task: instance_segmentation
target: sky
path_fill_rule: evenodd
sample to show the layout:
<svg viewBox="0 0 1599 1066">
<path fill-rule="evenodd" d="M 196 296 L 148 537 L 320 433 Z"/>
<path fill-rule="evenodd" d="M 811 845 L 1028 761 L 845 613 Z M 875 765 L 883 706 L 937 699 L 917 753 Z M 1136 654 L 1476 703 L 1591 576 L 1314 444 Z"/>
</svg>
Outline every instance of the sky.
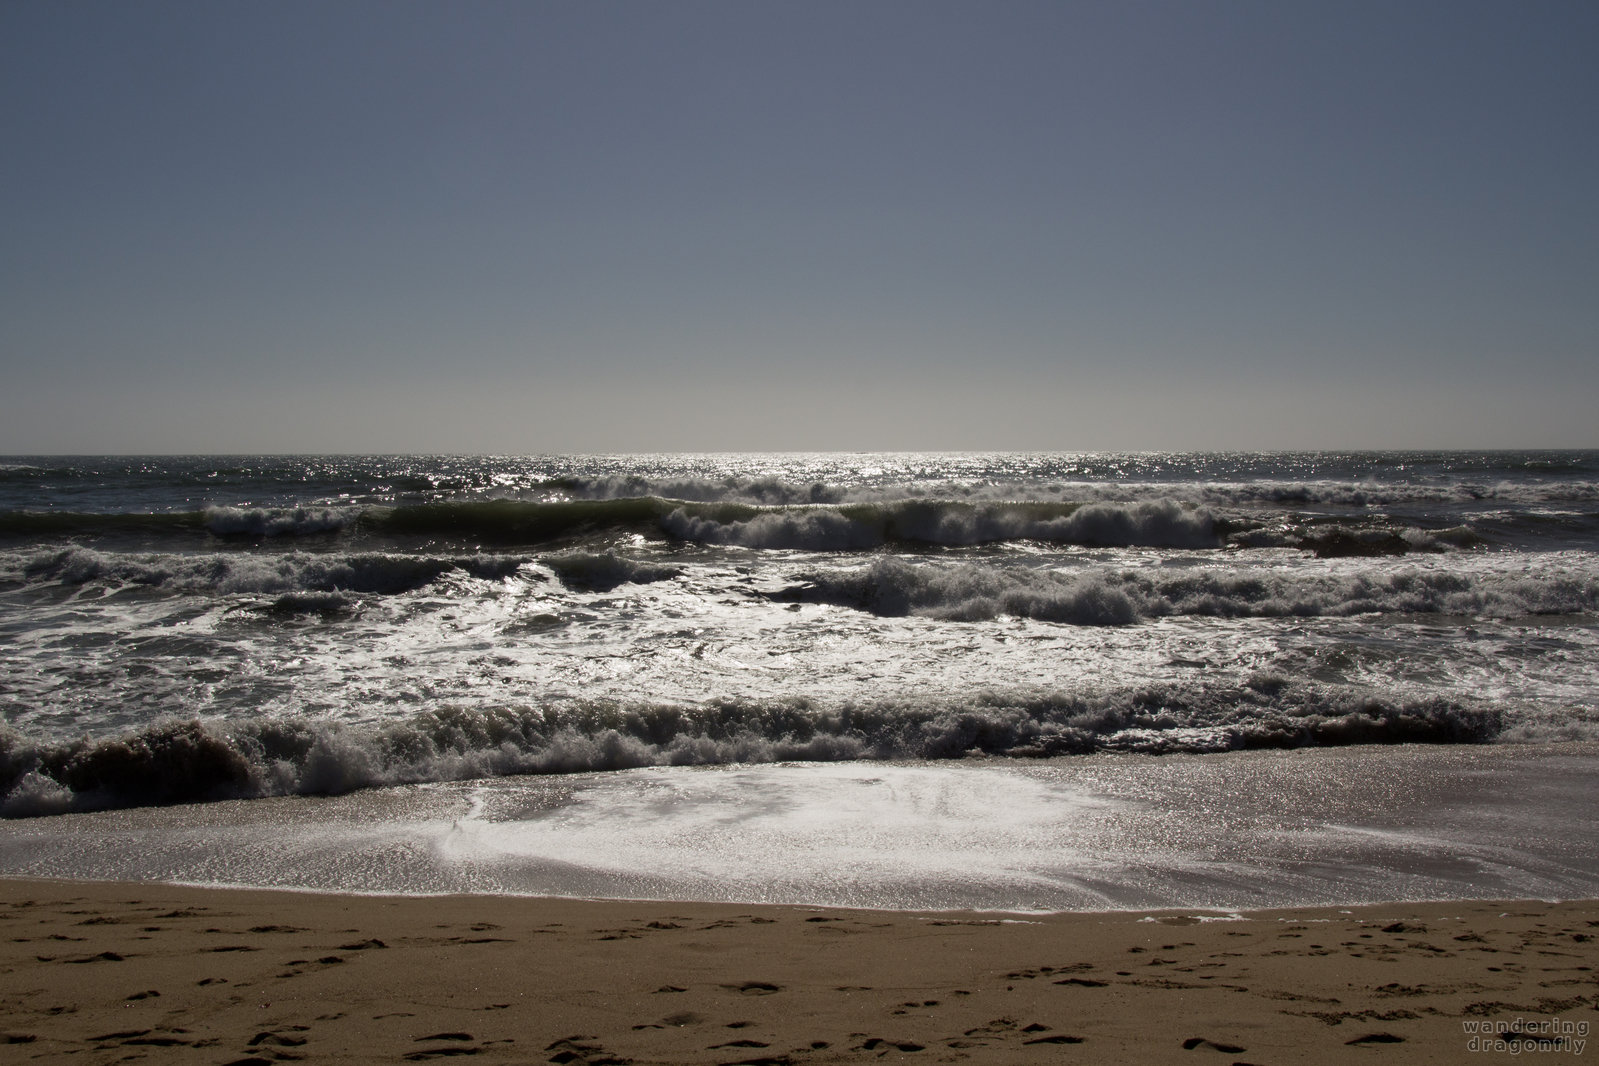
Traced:
<svg viewBox="0 0 1599 1066">
<path fill-rule="evenodd" d="M 0 0 L 0 453 L 127 453 L 1599 447 L 1599 5 L 1587 0 L 1057 0 L 631 0 L 139 0 Z"/>
</svg>

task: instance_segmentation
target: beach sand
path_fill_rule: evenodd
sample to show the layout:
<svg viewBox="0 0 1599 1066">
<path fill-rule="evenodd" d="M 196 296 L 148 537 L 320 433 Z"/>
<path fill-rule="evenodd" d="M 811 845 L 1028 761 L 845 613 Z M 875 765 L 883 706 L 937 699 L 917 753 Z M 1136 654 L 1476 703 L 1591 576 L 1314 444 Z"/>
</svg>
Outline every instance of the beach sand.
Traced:
<svg viewBox="0 0 1599 1066">
<path fill-rule="evenodd" d="M 5 1061 L 272 1063 L 285 1061 L 402 1062 L 466 1056 L 482 1062 L 555 1063 L 1119 1062 L 1260 1063 L 1373 1061 L 1450 1063 L 1525 1054 L 1582 1055 L 1599 1012 L 1599 902 L 1446 902 L 1207 915 L 1192 911 L 1017 915 L 830 910 L 811 908 L 477 896 L 377 897 L 128 884 L 0 879 L 0 1035 Z"/>
</svg>

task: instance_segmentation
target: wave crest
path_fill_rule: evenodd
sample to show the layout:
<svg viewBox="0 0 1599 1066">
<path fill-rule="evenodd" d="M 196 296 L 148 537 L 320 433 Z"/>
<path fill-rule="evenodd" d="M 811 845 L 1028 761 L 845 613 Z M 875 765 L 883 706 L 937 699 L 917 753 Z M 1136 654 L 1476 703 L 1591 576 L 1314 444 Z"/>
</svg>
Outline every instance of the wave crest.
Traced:
<svg viewBox="0 0 1599 1066">
<path fill-rule="evenodd" d="M 1078 625 L 1121 625 L 1176 615 L 1224 617 L 1306 617 L 1385 613 L 1516 616 L 1585 614 L 1599 611 L 1599 578 L 1553 570 L 1538 575 L 1502 574 L 1470 575 L 1443 571 L 1409 570 L 1397 573 L 1337 575 L 1191 569 L 1157 572 L 1093 570 L 1061 571 L 967 563 L 955 564 L 919 563 L 891 556 L 854 569 L 809 572 L 799 583 L 766 594 L 781 602 L 825 603 L 892 617 L 914 615 L 961 621 L 983 620 L 1005 615 Z"/>
<path fill-rule="evenodd" d="M 1183 507 L 1170 499 L 1126 504 L 972 504 L 925 500 L 831 508 L 780 509 L 748 514 L 707 514 L 681 507 L 666 515 L 661 524 L 672 537 L 702 543 L 733 544 L 754 548 L 783 548 L 817 550 L 865 550 L 892 543 L 961 546 L 1019 540 L 1032 540 L 1090 546 L 1208 548 L 1219 547 L 1222 528 L 1210 511 Z"/>
<path fill-rule="evenodd" d="M 680 576 L 680 568 L 643 563 L 623 558 L 609 552 L 603 553 L 573 552 L 547 557 L 544 561 L 558 576 L 565 586 L 585 591 L 606 592 L 627 583 L 643 584 L 666 580 Z"/>
<path fill-rule="evenodd" d="M 293 508 L 256 508 L 212 507 L 203 511 L 203 523 L 206 529 L 217 536 L 234 537 L 311 536 L 340 531 L 359 517 L 360 511 L 351 509 L 297 507 Z"/>
<path fill-rule="evenodd" d="M 26 580 L 50 580 L 79 585 L 95 582 L 116 585 L 136 585 L 186 591 L 214 591 L 228 593 L 360 592 L 397 593 L 424 587 L 453 570 L 484 579 L 500 579 L 514 574 L 527 559 L 523 557 L 484 555 L 410 555 L 379 553 L 324 554 L 294 552 L 273 555 L 218 553 L 199 555 L 106 553 L 77 546 L 30 559 L 21 570 Z"/>
<path fill-rule="evenodd" d="M 387 725 L 360 726 L 300 718 L 224 722 L 168 721 L 125 736 L 52 745 L 30 743 L 9 726 L 0 725 L 0 815 L 21 817 L 77 810 L 294 794 L 335 794 L 366 787 L 503 775 L 566 773 L 648 766 L 808 760 L 957 758 L 975 754 L 1003 757 L 1044 757 L 1107 751 L 1166 753 L 1373 743 L 1478 743 L 1493 740 L 1504 727 L 1496 710 L 1442 698 L 1383 699 L 1359 690 L 1261 677 L 1241 685 L 1161 684 L 1096 693 L 998 692 L 969 697 L 820 705 L 801 698 L 751 702 L 724 700 L 692 705 L 570 703 L 501 710 L 441 709 Z"/>
</svg>

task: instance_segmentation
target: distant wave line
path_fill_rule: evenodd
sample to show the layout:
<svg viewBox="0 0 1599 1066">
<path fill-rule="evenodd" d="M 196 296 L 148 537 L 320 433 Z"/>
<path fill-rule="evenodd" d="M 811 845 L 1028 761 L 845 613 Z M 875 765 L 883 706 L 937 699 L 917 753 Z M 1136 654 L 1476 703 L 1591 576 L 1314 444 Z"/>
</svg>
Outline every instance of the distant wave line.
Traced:
<svg viewBox="0 0 1599 1066">
<path fill-rule="evenodd" d="M 115 513 L 31 510 L 0 512 L 0 538 L 14 543 L 92 538 L 203 547 L 209 543 L 290 541 L 365 542 L 374 545 L 428 543 L 501 550 L 632 535 L 702 544 L 823 551 L 902 546 L 964 547 L 1018 541 L 1102 547 L 1211 548 L 1298 547 L 1324 554 L 1394 554 L 1549 536 L 1584 536 L 1599 531 L 1599 512 L 1492 513 L 1419 527 L 1416 519 L 1374 511 L 1335 514 L 1229 511 L 1163 497 L 1129 502 L 908 500 L 839 504 L 758 504 L 731 502 L 687 502 L 658 496 L 534 503 L 514 500 L 459 501 L 401 505 L 263 507 L 213 507 L 198 511 Z"/>
<path fill-rule="evenodd" d="M 828 604 L 888 617 L 914 615 L 951 621 L 979 621 L 1005 615 L 1073 625 L 1127 625 L 1167 617 L 1339 617 L 1374 613 L 1506 617 L 1541 615 L 1590 616 L 1599 612 L 1599 575 L 1578 556 L 1555 556 L 1539 570 L 1473 572 L 1424 566 L 1386 567 L 1332 573 L 1263 567 L 1128 568 L 1095 563 L 1069 568 L 1039 567 L 1012 562 L 880 556 L 859 566 L 804 566 L 778 587 L 750 588 L 740 594 L 788 603 Z M 269 595 L 279 597 L 265 609 L 278 614 L 327 612 L 358 607 L 362 596 L 394 596 L 433 586 L 453 576 L 480 582 L 554 583 L 579 592 L 607 592 L 625 584 L 646 584 L 683 578 L 693 564 L 659 555 L 636 557 L 618 551 L 571 550 L 538 554 L 356 552 L 203 553 L 117 553 L 76 546 L 0 558 L 0 583 L 16 588 L 85 587 L 154 589 L 174 595 Z"/>
</svg>

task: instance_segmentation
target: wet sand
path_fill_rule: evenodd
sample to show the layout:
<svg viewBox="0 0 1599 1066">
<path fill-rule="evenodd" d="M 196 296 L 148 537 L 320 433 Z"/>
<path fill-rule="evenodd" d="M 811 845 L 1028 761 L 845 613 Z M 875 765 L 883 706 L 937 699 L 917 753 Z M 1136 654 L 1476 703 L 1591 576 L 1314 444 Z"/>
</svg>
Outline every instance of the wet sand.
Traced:
<svg viewBox="0 0 1599 1066">
<path fill-rule="evenodd" d="M 1599 902 L 1441 902 L 1221 914 L 1184 911 L 1009 915 L 475 896 L 385 897 L 0 878 L 0 1035 L 5 1061 L 272 1063 L 287 1061 L 400 1062 L 465 1057 L 484 1062 L 573 1063 L 1117 1062 L 1256 1063 L 1375 1061 L 1452 1063 L 1520 1054 L 1582 1055 L 1599 1014 Z"/>
</svg>

